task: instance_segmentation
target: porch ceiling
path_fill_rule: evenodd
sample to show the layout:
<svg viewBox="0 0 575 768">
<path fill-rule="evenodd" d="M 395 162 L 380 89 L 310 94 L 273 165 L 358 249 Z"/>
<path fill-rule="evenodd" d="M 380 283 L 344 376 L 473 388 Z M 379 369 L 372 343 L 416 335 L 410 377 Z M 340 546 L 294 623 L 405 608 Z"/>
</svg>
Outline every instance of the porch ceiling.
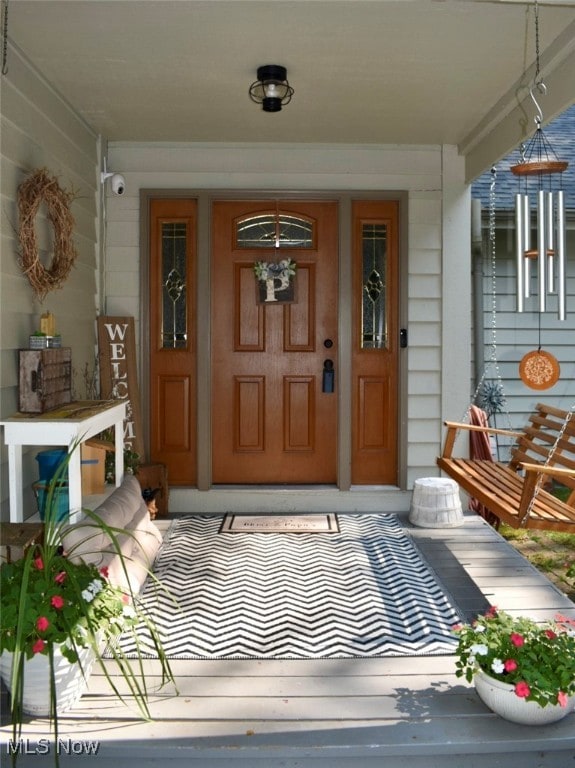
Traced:
<svg viewBox="0 0 575 768">
<path fill-rule="evenodd" d="M 527 90 L 534 73 L 534 4 L 507 0 L 11 0 L 9 6 L 9 38 L 95 130 L 109 140 L 132 142 L 283 142 L 367 144 L 455 144 L 466 158 L 469 181 L 532 133 L 534 109 Z M 575 102 L 575 2 L 540 0 L 541 71 L 549 91 L 541 100 L 546 121 Z M 267 114 L 249 100 L 247 91 L 259 64 L 283 64 L 295 93 L 292 103 L 277 114 Z"/>
</svg>

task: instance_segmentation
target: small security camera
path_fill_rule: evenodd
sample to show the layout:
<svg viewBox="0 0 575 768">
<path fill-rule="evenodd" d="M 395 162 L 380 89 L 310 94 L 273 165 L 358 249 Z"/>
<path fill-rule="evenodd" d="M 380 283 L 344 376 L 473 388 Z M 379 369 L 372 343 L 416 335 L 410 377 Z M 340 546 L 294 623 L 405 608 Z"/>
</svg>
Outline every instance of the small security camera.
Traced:
<svg viewBox="0 0 575 768">
<path fill-rule="evenodd" d="M 126 188 L 126 184 L 124 176 L 121 174 L 107 171 L 105 160 L 104 162 L 104 170 L 101 174 L 101 182 L 104 186 L 106 180 L 110 179 L 112 192 L 116 195 L 123 195 Z"/>
<path fill-rule="evenodd" d="M 111 176 L 111 186 L 112 190 L 115 195 L 123 195 L 125 191 L 126 184 L 124 176 L 120 174 L 116 173 Z"/>
</svg>

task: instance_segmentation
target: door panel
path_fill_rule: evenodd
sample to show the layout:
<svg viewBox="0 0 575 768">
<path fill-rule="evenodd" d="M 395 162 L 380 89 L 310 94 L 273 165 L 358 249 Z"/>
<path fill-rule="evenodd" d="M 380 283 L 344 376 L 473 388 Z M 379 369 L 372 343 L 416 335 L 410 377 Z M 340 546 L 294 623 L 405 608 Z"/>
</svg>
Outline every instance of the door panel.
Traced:
<svg viewBox="0 0 575 768">
<path fill-rule="evenodd" d="M 155 199 L 150 202 L 150 451 L 151 461 L 167 464 L 170 485 L 196 485 L 196 319 L 195 315 L 196 235 L 197 228 L 196 201 L 189 199 Z"/>
<path fill-rule="evenodd" d="M 313 352 L 316 332 L 315 302 L 316 294 L 316 273 L 315 264 L 299 262 L 297 270 L 297 280 L 298 300 L 296 304 L 286 304 L 286 318 L 284 347 L 286 351 L 303 352 Z"/>
<path fill-rule="evenodd" d="M 353 205 L 353 274 L 352 411 L 353 415 L 352 436 L 352 484 L 398 484 L 398 255 L 398 225 L 399 207 L 397 201 L 356 201 Z"/>
<path fill-rule="evenodd" d="M 289 376 L 284 378 L 284 451 L 313 451 L 315 444 L 315 385 L 316 381 L 314 377 L 301 377 Z"/>
<path fill-rule="evenodd" d="M 189 430 L 191 401 L 190 396 L 190 381 L 188 376 L 179 376 L 159 375 L 158 380 L 158 403 L 160 444 L 165 451 L 175 451 L 186 452 L 190 450 L 191 443 Z"/>
<path fill-rule="evenodd" d="M 325 350 L 324 339 L 337 340 L 337 286 L 338 240 L 337 204 L 332 202 L 214 202 L 213 212 L 212 309 L 212 382 L 213 482 L 219 483 L 336 483 L 337 431 L 337 394 L 322 392 L 323 361 L 328 356 L 337 364 L 337 347 Z M 259 301 L 254 265 L 257 261 L 274 262 L 290 257 L 296 264 L 294 300 L 284 303 Z M 274 218 L 279 222 L 288 221 L 291 235 L 285 244 L 270 228 Z M 238 240 L 238 227 L 249 229 L 251 237 L 242 246 Z M 266 239 L 258 241 L 258 227 Z M 304 233 L 300 240 L 298 230 L 301 222 Z"/>
<path fill-rule="evenodd" d="M 265 377 L 234 376 L 234 399 L 232 411 L 234 415 L 234 451 L 238 453 L 244 451 L 251 453 L 255 451 L 263 452 L 265 448 L 264 437 L 265 412 Z M 219 405 L 215 405 L 217 411 L 221 410 Z"/>
</svg>

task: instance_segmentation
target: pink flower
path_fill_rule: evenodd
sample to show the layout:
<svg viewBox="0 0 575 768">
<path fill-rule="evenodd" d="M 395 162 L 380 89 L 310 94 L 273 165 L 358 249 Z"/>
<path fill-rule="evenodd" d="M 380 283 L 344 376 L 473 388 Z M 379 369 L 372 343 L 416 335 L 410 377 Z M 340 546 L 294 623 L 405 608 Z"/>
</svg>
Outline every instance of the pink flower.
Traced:
<svg viewBox="0 0 575 768">
<path fill-rule="evenodd" d="M 568 703 L 568 697 L 565 693 L 560 691 L 557 696 L 557 700 L 560 707 L 567 707 Z"/>
<path fill-rule="evenodd" d="M 60 571 L 55 577 L 55 582 L 60 585 L 64 583 L 66 579 L 67 575 L 65 571 Z"/>
<path fill-rule="evenodd" d="M 44 640 L 40 639 L 39 639 L 32 645 L 32 650 L 34 654 L 41 653 L 44 649 L 45 648 L 45 644 Z"/>
<path fill-rule="evenodd" d="M 546 636 L 550 639 L 555 639 L 557 638 L 557 634 L 552 630 L 548 629 L 545 632 Z"/>
<path fill-rule="evenodd" d="M 44 565 L 43 561 L 41 557 L 38 557 L 34 559 L 34 565 L 38 570 L 42 570 L 44 569 Z"/>
<path fill-rule="evenodd" d="M 510 639 L 512 643 L 515 647 L 519 647 L 523 646 L 525 641 L 524 640 L 523 636 L 517 633 L 512 633 L 510 637 Z"/>
<path fill-rule="evenodd" d="M 521 681 L 523 682 L 518 682 L 515 686 L 515 694 L 521 698 L 525 698 L 529 696 L 531 692 L 528 683 Z"/>
<path fill-rule="evenodd" d="M 495 617 L 497 614 L 497 607 L 495 606 L 491 606 L 487 612 L 485 614 L 486 617 L 491 618 Z"/>
<path fill-rule="evenodd" d="M 506 672 L 512 672 L 516 670 L 518 666 L 516 661 L 513 659 L 507 659 L 504 663 L 504 667 Z"/>
<path fill-rule="evenodd" d="M 108 566 L 104 566 L 99 571 L 102 576 L 107 579 L 109 575 L 109 570 Z"/>
<path fill-rule="evenodd" d="M 51 606 L 57 609 L 62 609 L 65 603 L 64 599 L 59 595 L 56 595 L 51 598 Z"/>
<path fill-rule="evenodd" d="M 49 620 L 45 617 L 42 616 L 37 619 L 36 623 L 36 627 L 39 632 L 43 632 L 47 630 L 50 624 Z"/>
</svg>

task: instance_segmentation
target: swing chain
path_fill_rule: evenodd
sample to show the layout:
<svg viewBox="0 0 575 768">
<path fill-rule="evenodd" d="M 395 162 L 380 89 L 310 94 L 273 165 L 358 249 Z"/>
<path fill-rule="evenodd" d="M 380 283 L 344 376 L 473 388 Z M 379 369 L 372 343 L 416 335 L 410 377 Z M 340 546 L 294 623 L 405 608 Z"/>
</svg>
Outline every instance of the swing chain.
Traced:
<svg viewBox="0 0 575 768">
<path fill-rule="evenodd" d="M 573 404 L 568 412 L 560 429 L 557 437 L 542 466 L 547 467 L 550 465 L 563 437 L 568 425 L 575 414 L 575 404 Z M 526 526 L 534 505 L 539 492 L 543 484 L 544 479 L 544 475 L 540 474 L 535 485 L 534 491 L 528 505 L 526 513 L 522 521 L 521 526 Z"/>
<path fill-rule="evenodd" d="M 496 394 L 500 394 L 500 409 L 506 409 L 506 397 L 504 391 L 501 372 L 497 358 L 497 273 L 496 250 L 496 196 L 497 168 L 494 164 L 491 169 L 491 176 L 489 206 L 489 251 L 491 275 L 491 346 L 490 356 L 487 364 L 484 368 L 468 407 L 462 419 L 464 423 L 469 419 L 471 405 L 477 401 L 479 394 L 483 388 L 490 365 L 495 369 L 495 383 Z M 511 425 L 508 411 L 506 411 L 509 429 Z"/>
</svg>

